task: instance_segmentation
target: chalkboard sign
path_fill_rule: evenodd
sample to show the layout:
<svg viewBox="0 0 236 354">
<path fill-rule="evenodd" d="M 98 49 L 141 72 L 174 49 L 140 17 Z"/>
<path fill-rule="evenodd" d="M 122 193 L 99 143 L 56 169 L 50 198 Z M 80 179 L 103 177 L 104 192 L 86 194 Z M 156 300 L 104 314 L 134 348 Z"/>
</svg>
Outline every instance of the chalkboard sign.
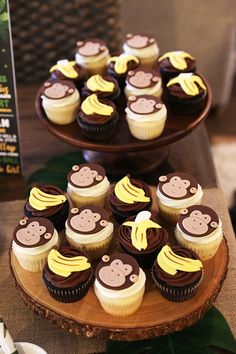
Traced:
<svg viewBox="0 0 236 354">
<path fill-rule="evenodd" d="M 9 5 L 8 0 L 0 0 L 0 173 L 5 174 L 19 174 L 21 171 L 19 139 L 18 122 L 18 115 L 17 102 L 15 78 L 13 53 L 11 33 L 10 18 Z"/>
</svg>

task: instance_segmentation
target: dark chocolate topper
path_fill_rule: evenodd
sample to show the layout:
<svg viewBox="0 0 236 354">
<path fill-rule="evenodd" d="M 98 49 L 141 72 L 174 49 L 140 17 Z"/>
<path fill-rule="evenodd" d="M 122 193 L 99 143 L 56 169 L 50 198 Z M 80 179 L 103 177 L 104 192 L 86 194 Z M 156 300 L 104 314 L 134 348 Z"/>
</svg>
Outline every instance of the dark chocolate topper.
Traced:
<svg viewBox="0 0 236 354">
<path fill-rule="evenodd" d="M 68 97 L 72 95 L 76 90 L 76 88 L 73 82 L 68 80 L 55 80 L 54 82 L 46 81 L 41 87 L 41 94 L 50 99 L 54 99 L 56 100 Z"/>
<path fill-rule="evenodd" d="M 159 178 L 159 182 L 158 187 L 161 193 L 167 197 L 172 199 L 179 200 L 188 198 L 192 196 L 197 192 L 198 188 L 198 184 L 195 178 L 192 176 L 186 173 L 180 172 L 176 172 L 169 174 L 160 176 Z"/>
<path fill-rule="evenodd" d="M 127 83 L 134 87 L 138 89 L 142 89 L 149 88 L 154 86 L 161 80 L 157 72 L 154 70 L 150 68 L 140 67 L 137 68 L 129 71 L 127 75 L 127 80 L 126 78 Z"/>
<path fill-rule="evenodd" d="M 151 95 L 145 95 L 133 96 L 133 95 L 128 97 L 127 106 L 133 113 L 141 115 L 151 114 L 157 112 L 162 109 L 163 105 L 162 101 L 158 97 Z"/>
<path fill-rule="evenodd" d="M 94 164 L 84 163 L 86 164 L 76 165 L 72 166 L 72 170 L 68 175 L 67 179 L 70 184 L 75 187 L 80 188 L 88 188 L 96 185 L 100 183 L 105 177 L 105 171 L 103 167 L 99 165 L 95 164 Z"/>
</svg>

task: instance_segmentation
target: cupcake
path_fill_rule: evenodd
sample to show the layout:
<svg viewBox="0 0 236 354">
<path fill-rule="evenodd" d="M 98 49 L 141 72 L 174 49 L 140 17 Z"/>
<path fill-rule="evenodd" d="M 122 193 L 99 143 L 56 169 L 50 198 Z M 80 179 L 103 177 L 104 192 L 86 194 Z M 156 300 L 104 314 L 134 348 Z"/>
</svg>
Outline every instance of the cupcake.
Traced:
<svg viewBox="0 0 236 354">
<path fill-rule="evenodd" d="M 104 311 L 111 315 L 121 317 L 130 315 L 137 311 L 141 304 L 145 288 L 145 284 L 146 278 L 145 274 L 141 268 L 139 268 L 138 264 L 134 258 L 126 254 L 117 253 L 109 256 L 104 254 L 101 261 L 98 265 L 96 269 L 95 282 L 94 287 L 95 293 Z"/>
<path fill-rule="evenodd" d="M 44 267 L 42 276 L 50 295 L 58 301 L 65 303 L 69 303 L 77 301 L 83 298 L 86 294 L 93 280 L 93 274 L 90 260 L 82 253 L 70 247 L 63 247 L 58 250 L 54 249 L 50 251 L 47 262 Z"/>
<path fill-rule="evenodd" d="M 186 173 L 180 172 L 176 172 L 165 175 L 159 177 L 159 182 L 156 193 L 158 206 L 162 217 L 169 223 L 173 225 L 176 225 L 180 212 L 182 208 L 186 208 L 192 205 L 201 204 L 201 200 L 203 195 L 203 190 L 194 177 Z"/>
<path fill-rule="evenodd" d="M 131 135 L 140 140 L 149 140 L 157 138 L 161 135 L 164 129 L 165 124 L 167 116 L 167 111 L 166 107 L 158 97 L 151 95 L 142 95 L 138 96 L 129 96 L 127 103 L 127 107 L 125 110 L 126 114 L 126 118 L 129 128 Z"/>
<path fill-rule="evenodd" d="M 58 81 L 50 82 L 48 81 L 43 84 L 41 88 L 41 92 L 42 106 L 48 119 L 54 124 L 63 125 L 69 124 L 76 120 L 77 115 L 80 103 L 80 95 L 73 82 L 66 80 L 56 80 Z"/>
<path fill-rule="evenodd" d="M 78 207 L 89 204 L 95 205 L 103 207 L 105 204 L 110 186 L 110 183 L 105 175 L 105 171 L 101 165 L 85 163 L 80 165 L 73 165 L 72 169 L 67 178 L 68 182 L 67 188 L 67 192 L 73 203 Z"/>
<path fill-rule="evenodd" d="M 197 253 L 201 260 L 205 261 L 211 259 L 216 253 L 220 245 L 223 238 L 223 234 L 222 223 L 220 219 L 213 209 L 207 206 L 203 205 L 194 205 L 181 210 L 176 227 L 175 232 L 175 236 L 177 240 L 181 245 L 190 249 Z"/>
<path fill-rule="evenodd" d="M 112 211 L 118 222 L 122 223 L 124 221 L 128 218 L 132 216 L 136 215 L 141 211 L 150 209 L 152 203 L 151 192 L 148 186 L 143 182 L 139 180 L 131 178 L 128 174 L 118 182 L 116 184 L 112 189 L 109 201 Z"/>
<path fill-rule="evenodd" d="M 160 97 L 162 93 L 162 83 L 161 79 L 156 71 L 150 68 L 140 67 L 136 68 L 138 69 L 128 71 L 128 73 L 126 79 L 126 84 L 125 89 L 124 91 L 127 98 L 130 96 L 149 95 Z"/>
<path fill-rule="evenodd" d="M 97 74 L 90 77 L 85 84 L 82 90 L 82 97 L 85 98 L 93 94 L 97 94 L 97 96 L 111 100 L 113 100 L 117 99 L 120 93 L 120 89 L 117 82 L 113 77 L 101 75 Z"/>
<path fill-rule="evenodd" d="M 148 67 L 154 67 L 157 59 L 159 55 L 159 50 L 156 39 L 151 35 L 143 33 L 129 33 L 126 35 L 126 39 L 123 45 L 123 49 L 126 54 L 130 54 L 135 56 L 139 58 L 141 63 L 141 65 Z"/>
<path fill-rule="evenodd" d="M 179 302 L 187 300 L 193 297 L 196 293 L 203 276 L 203 265 L 196 253 L 191 250 L 178 246 L 173 246 L 165 245 L 159 253 L 153 265 L 152 272 L 152 276 L 162 296 L 170 301 Z"/>
<path fill-rule="evenodd" d="M 69 208 L 69 203 L 66 196 L 64 192 L 57 187 L 53 185 L 48 185 L 36 185 L 31 189 L 30 194 L 24 207 L 24 212 L 25 216 L 30 217 L 43 217 L 49 219 L 57 230 L 58 232 L 64 229 L 65 222 L 68 216 Z"/>
<path fill-rule="evenodd" d="M 95 259 L 101 257 L 109 248 L 113 233 L 114 227 L 110 221 L 107 212 L 103 208 L 95 206 L 84 206 L 80 208 L 72 208 L 66 223 L 66 229 L 65 231 L 67 240 L 72 247 L 82 251 L 90 257 L 90 258 Z"/>
<path fill-rule="evenodd" d="M 120 87 L 123 88 L 125 85 L 126 76 L 129 70 L 133 70 L 138 66 L 140 62 L 138 58 L 133 55 L 123 53 L 119 55 L 111 57 L 108 61 L 107 71 L 108 75 L 109 75 L 115 78 L 118 82 Z"/>
<path fill-rule="evenodd" d="M 192 73 L 183 73 L 172 79 L 167 83 L 166 88 L 166 93 L 168 102 L 170 107 L 174 112 L 184 114 L 195 114 L 199 112 L 204 106 L 207 95 L 207 89 L 203 81 L 199 75 Z"/>
<path fill-rule="evenodd" d="M 86 79 L 86 72 L 85 68 L 80 65 L 76 64 L 76 62 L 74 61 L 69 61 L 66 59 L 62 60 L 58 60 L 56 65 L 55 65 L 50 68 L 50 72 L 51 76 L 50 75 L 50 80 L 54 81 L 61 80 L 68 80 L 73 82 L 77 88 L 78 89 L 80 89 L 83 85 L 83 84 Z"/>
<path fill-rule="evenodd" d="M 116 127 L 118 120 L 118 114 L 116 110 L 116 107 L 113 102 L 107 99 L 102 98 L 98 98 L 97 94 L 92 94 L 85 99 L 82 104 L 78 116 L 77 120 L 82 132 L 84 136 L 92 140 L 102 141 L 111 137 L 115 132 Z"/>
<path fill-rule="evenodd" d="M 53 247 L 57 246 L 58 240 L 58 234 L 56 230 L 50 220 L 44 218 L 38 217 L 29 218 L 25 218 L 21 220 L 15 229 L 13 234 L 12 249 L 14 254 L 23 268 L 31 272 L 38 272 L 42 270 L 47 260 L 47 257 L 50 251 Z"/>
<path fill-rule="evenodd" d="M 158 253 L 162 248 L 168 241 L 168 232 L 158 224 L 154 221 L 155 219 L 153 215 L 148 211 L 143 211 L 138 213 L 136 217 L 131 217 L 121 225 L 120 225 L 118 233 L 119 241 L 122 250 L 134 257 L 137 261 L 140 267 L 146 269 L 151 267 Z"/>
<path fill-rule="evenodd" d="M 99 39 L 95 38 L 91 38 L 79 41 L 75 44 L 77 44 L 75 57 L 76 63 L 85 67 L 89 76 L 96 74 L 100 74 L 102 75 L 105 71 L 107 62 L 110 56 L 109 51 L 107 47 L 105 42 Z"/>
</svg>

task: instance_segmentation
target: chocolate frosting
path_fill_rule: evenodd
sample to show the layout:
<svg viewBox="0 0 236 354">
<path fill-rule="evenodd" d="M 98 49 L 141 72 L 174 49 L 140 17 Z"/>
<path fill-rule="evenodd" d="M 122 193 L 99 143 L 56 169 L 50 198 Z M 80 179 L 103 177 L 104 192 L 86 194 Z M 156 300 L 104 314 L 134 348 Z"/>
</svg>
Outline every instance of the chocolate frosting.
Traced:
<svg viewBox="0 0 236 354">
<path fill-rule="evenodd" d="M 71 172 L 68 174 L 67 179 L 68 183 L 77 188 L 89 188 L 94 186 L 98 184 L 105 179 L 105 171 L 103 167 L 99 165 L 90 163 L 83 163 L 85 164 L 75 165 L 73 166 Z"/>
<path fill-rule="evenodd" d="M 176 200 L 186 199 L 192 196 L 197 192 L 198 188 L 198 184 L 196 180 L 193 176 L 186 173 L 180 172 L 176 172 L 161 176 L 159 178 L 159 182 L 158 187 L 161 193 L 167 197 Z"/>
<path fill-rule="evenodd" d="M 206 236 L 210 234 L 218 227 L 219 223 L 219 218 L 213 209 L 207 206 L 203 205 L 194 205 L 184 209 L 182 209 L 178 219 L 178 225 L 181 230 L 182 231 L 189 236 L 200 237 Z"/>
<path fill-rule="evenodd" d="M 82 95 L 86 97 L 91 94 L 93 93 L 97 94 L 99 98 L 108 98 L 112 95 L 118 93 L 120 89 L 119 88 L 117 81 L 112 77 L 108 75 L 102 75 L 102 78 L 107 81 L 114 83 L 114 87 L 112 92 L 98 91 L 91 91 L 87 86 L 85 82 L 83 89 L 82 87 Z"/>
<path fill-rule="evenodd" d="M 76 88 L 73 82 L 68 80 L 56 80 L 52 82 L 48 81 L 44 82 L 40 89 L 41 94 L 50 99 L 54 99 L 57 100 L 65 98 L 71 96 L 76 90 Z"/>
<path fill-rule="evenodd" d="M 54 227 L 50 220 L 43 218 L 37 217 L 29 218 L 25 218 L 21 220 L 15 229 L 13 233 L 13 239 L 17 245 L 27 248 L 37 247 L 46 244 L 52 237 L 54 233 Z"/>
<path fill-rule="evenodd" d="M 110 199 L 110 203 L 114 209 L 118 210 L 122 212 L 130 212 L 130 211 L 138 213 L 139 211 L 148 209 L 150 207 L 152 200 L 151 196 L 151 192 L 149 188 L 145 183 L 141 181 L 136 179 L 130 178 L 130 182 L 135 186 L 144 190 L 145 192 L 145 196 L 150 197 L 151 201 L 149 202 L 135 202 L 132 204 L 128 204 L 123 202 L 119 199 L 116 197 L 114 189 L 116 187 L 112 187 L 111 192 Z"/>
<path fill-rule="evenodd" d="M 108 289 L 115 290 L 121 290 L 126 289 L 133 285 L 138 280 L 139 274 L 139 266 L 136 260 L 132 257 L 126 254 L 118 253 L 110 255 L 104 255 L 101 262 L 97 265 L 95 276 L 99 283 L 104 287 Z"/>
<path fill-rule="evenodd" d="M 25 205 L 26 210 L 28 210 L 31 214 L 32 212 L 32 216 L 43 217 L 47 218 L 53 215 L 54 215 L 60 211 L 61 211 L 65 204 L 66 203 L 62 203 L 54 206 L 50 206 L 46 209 L 42 210 L 38 210 L 32 207 L 29 202 L 29 199 L 27 199 L 27 201 Z M 42 185 L 38 184 L 33 186 L 36 187 L 43 191 L 43 192 L 54 195 L 62 195 L 66 196 L 64 192 L 57 187 L 53 185 Z"/>
<path fill-rule="evenodd" d="M 128 33 L 126 36 L 126 44 L 130 47 L 136 49 L 142 49 L 150 46 L 156 43 L 156 39 L 151 34 L 143 33 Z"/>
<path fill-rule="evenodd" d="M 198 86 L 199 90 L 199 94 L 196 96 L 192 96 L 185 93 L 180 84 L 176 83 L 166 88 L 168 90 L 169 94 L 177 97 L 181 99 L 191 99 L 195 97 L 204 97 L 207 95 L 207 91 L 205 90 L 197 83 L 195 84 Z"/>
<path fill-rule="evenodd" d="M 158 249 L 160 249 L 167 243 L 168 239 L 168 232 L 162 227 L 158 229 L 154 228 L 148 228 L 146 233 L 147 237 L 147 241 L 148 245 L 146 249 L 144 250 L 139 251 L 138 249 L 133 246 L 131 239 L 131 230 L 132 230 L 130 226 L 126 226 L 122 224 L 119 228 L 118 233 L 119 231 L 119 241 L 120 243 L 126 250 L 131 252 L 135 254 L 142 254 L 151 253 L 157 250 Z M 128 218 L 127 221 L 133 221 L 135 220 L 135 216 Z M 150 219 L 156 222 L 153 214 Z"/>
<path fill-rule="evenodd" d="M 153 270 L 155 278 L 157 278 L 160 282 L 170 286 L 177 287 L 181 287 L 193 285 L 199 281 L 201 279 L 203 272 L 204 271 L 200 270 L 196 272 L 189 272 L 179 271 L 174 275 L 169 274 L 162 270 L 158 264 L 156 260 L 154 263 Z M 180 256 L 193 259 L 199 260 L 199 258 L 195 252 L 189 249 L 179 246 L 172 246 L 171 248 L 173 252 Z"/>
<path fill-rule="evenodd" d="M 115 62 L 110 62 L 108 65 L 107 69 L 107 73 L 112 76 L 119 78 L 123 78 L 125 79 L 127 75 L 128 71 L 136 69 L 139 65 L 139 63 L 136 63 L 134 60 L 130 60 L 127 64 L 127 69 L 125 73 L 120 74 L 116 72 L 114 66 L 115 66 Z"/>
<path fill-rule="evenodd" d="M 79 80 L 83 80 L 86 76 L 86 71 L 84 67 L 76 63 L 75 64 L 73 67 L 77 73 L 79 75 L 75 78 L 69 78 L 63 74 L 60 70 L 57 69 L 51 72 L 51 79 L 54 80 L 69 80 L 75 82 L 76 82 Z"/>
<path fill-rule="evenodd" d="M 130 70 L 127 75 L 126 82 L 137 89 L 142 89 L 149 88 L 154 86 L 161 80 L 157 72 L 151 68 L 139 67 L 134 70 Z"/>
<path fill-rule="evenodd" d="M 185 58 L 185 62 L 186 62 L 187 66 L 186 68 L 181 70 L 174 67 L 171 63 L 169 59 L 170 58 L 164 58 L 160 63 L 160 65 L 161 69 L 166 71 L 175 73 L 176 72 L 182 72 L 180 73 L 189 72 L 195 72 L 196 70 L 196 63 L 195 59 L 187 58 Z"/>
<path fill-rule="evenodd" d="M 67 223 L 71 230 L 78 233 L 86 235 L 90 235 L 98 232 L 105 228 L 108 224 L 109 218 L 106 210 L 97 206 L 93 206 L 87 205 L 80 208 L 72 208 L 70 212 L 69 216 L 67 220 Z"/>
<path fill-rule="evenodd" d="M 162 101 L 158 97 L 151 95 L 139 95 L 137 96 L 129 96 L 127 103 L 127 106 L 133 113 L 141 115 L 151 114 L 157 112 L 162 109 L 163 105 Z"/>
<path fill-rule="evenodd" d="M 108 49 L 105 42 L 103 40 L 96 38 L 89 38 L 82 41 L 79 41 L 75 44 L 77 45 L 76 50 L 76 52 L 83 56 L 87 57 L 94 56 L 98 55 Z"/>
<path fill-rule="evenodd" d="M 103 115 L 95 113 L 93 114 L 87 114 L 81 109 L 80 108 L 79 114 L 80 118 L 85 122 L 91 124 L 103 124 L 108 122 L 114 119 L 116 119 L 117 115 L 116 107 L 114 103 L 108 99 L 102 98 L 99 95 L 99 100 L 100 102 L 110 106 L 113 107 L 113 113 L 112 111 L 111 115 Z"/>
<path fill-rule="evenodd" d="M 87 269 L 83 271 L 74 272 L 69 275 L 68 277 L 64 277 L 56 274 L 49 269 L 48 263 L 46 263 L 43 270 L 43 276 L 54 286 L 60 288 L 72 288 L 76 287 L 85 283 L 91 278 L 92 274 L 92 268 Z M 85 256 L 82 252 L 79 251 L 69 247 L 65 246 L 66 247 L 63 247 L 58 250 L 62 255 L 66 257 L 70 257 Z"/>
</svg>

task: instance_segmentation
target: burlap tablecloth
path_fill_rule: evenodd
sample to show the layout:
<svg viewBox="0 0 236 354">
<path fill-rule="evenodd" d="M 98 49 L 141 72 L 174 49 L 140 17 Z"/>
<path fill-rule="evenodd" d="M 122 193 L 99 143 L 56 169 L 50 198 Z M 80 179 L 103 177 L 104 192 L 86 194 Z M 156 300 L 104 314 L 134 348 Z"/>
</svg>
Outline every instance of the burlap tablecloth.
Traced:
<svg viewBox="0 0 236 354">
<path fill-rule="evenodd" d="M 96 338 L 90 339 L 80 336 L 76 336 L 59 329 L 51 324 L 46 320 L 40 317 L 27 307 L 20 298 L 14 285 L 13 279 L 10 273 L 8 263 L 8 251 L 13 229 L 21 217 L 24 201 L 7 202 L 0 203 L 0 315 L 4 318 L 15 341 L 28 341 L 40 345 L 50 354 L 56 353 L 61 354 L 69 353 L 74 354 L 82 354 L 95 353 L 104 351 L 105 345 L 104 341 Z M 228 242 L 230 258 L 227 278 L 217 299 L 215 304 L 225 317 L 229 324 L 233 333 L 236 337 L 236 314 L 235 310 L 236 288 L 236 251 L 235 236 L 231 224 L 225 203 L 223 193 L 217 188 L 205 190 L 204 203 L 216 209 L 222 220 L 226 237 Z"/>
</svg>

